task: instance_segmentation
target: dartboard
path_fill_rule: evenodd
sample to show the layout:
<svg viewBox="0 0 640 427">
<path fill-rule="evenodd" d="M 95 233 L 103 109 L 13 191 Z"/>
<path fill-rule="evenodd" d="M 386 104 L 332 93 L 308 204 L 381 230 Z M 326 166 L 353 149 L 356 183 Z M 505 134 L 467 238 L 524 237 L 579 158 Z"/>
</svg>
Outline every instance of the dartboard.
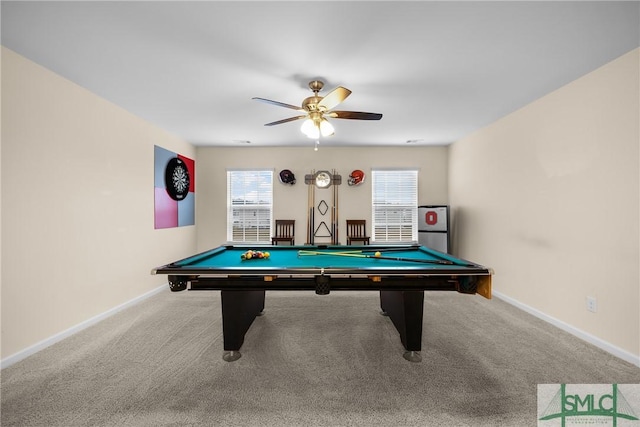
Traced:
<svg viewBox="0 0 640 427">
<path fill-rule="evenodd" d="M 190 184 L 190 178 L 188 169 L 185 162 L 176 157 L 170 160 L 167 165 L 165 171 L 165 185 L 167 192 L 172 199 L 179 201 L 184 199 L 188 195 Z"/>
</svg>

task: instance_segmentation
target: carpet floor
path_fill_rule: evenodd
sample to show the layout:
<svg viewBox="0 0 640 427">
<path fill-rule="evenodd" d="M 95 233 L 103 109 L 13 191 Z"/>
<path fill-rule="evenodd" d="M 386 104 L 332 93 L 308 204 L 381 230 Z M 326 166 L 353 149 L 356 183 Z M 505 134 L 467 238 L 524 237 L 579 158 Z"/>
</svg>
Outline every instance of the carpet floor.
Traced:
<svg viewBox="0 0 640 427">
<path fill-rule="evenodd" d="M 640 383 L 640 369 L 572 336 L 500 300 L 447 292 L 426 292 L 421 363 L 406 362 L 398 334 L 389 319 L 379 314 L 379 298 L 376 292 L 336 292 L 320 297 L 311 292 L 267 292 L 265 314 L 257 318 L 247 334 L 238 362 L 223 362 L 220 292 L 173 292 L 165 291 L 150 298 L 1 371 L 1 426 L 428 426 L 536 426 L 538 413 L 537 384 Z"/>
</svg>

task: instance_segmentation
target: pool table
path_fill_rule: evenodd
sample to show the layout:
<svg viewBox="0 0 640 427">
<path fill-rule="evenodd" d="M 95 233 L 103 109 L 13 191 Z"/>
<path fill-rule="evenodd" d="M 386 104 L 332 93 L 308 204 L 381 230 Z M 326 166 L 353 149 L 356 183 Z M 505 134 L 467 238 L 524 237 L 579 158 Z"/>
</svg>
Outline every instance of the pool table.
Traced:
<svg viewBox="0 0 640 427">
<path fill-rule="evenodd" d="M 424 291 L 455 291 L 465 294 L 478 294 L 491 299 L 491 269 L 419 245 L 387 245 L 342 246 L 320 245 L 290 246 L 224 245 L 154 269 L 151 274 L 167 274 L 171 291 L 194 290 L 221 290 L 224 350 L 223 357 L 227 362 L 237 360 L 241 355 L 240 350 L 246 333 L 257 316 L 263 313 L 266 290 L 312 290 L 321 296 L 339 290 L 379 290 L 382 314 L 389 316 L 399 335 L 405 349 L 404 358 L 410 361 L 420 361 L 423 317 Z M 249 249 L 262 252 L 262 257 L 255 256 L 246 260 Z"/>
</svg>

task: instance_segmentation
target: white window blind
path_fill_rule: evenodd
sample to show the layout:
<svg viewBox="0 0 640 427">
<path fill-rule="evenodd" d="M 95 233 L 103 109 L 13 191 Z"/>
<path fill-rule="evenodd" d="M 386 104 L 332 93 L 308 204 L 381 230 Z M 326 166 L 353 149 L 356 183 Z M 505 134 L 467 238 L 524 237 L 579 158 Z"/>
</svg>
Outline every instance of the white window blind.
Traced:
<svg viewBox="0 0 640 427">
<path fill-rule="evenodd" d="M 273 170 L 227 170 L 227 241 L 235 243 L 270 243 L 273 206 Z"/>
<path fill-rule="evenodd" d="M 373 215 L 372 238 L 374 242 L 404 243 L 417 241 L 417 194 L 418 170 L 372 170 L 372 211 Z"/>
</svg>

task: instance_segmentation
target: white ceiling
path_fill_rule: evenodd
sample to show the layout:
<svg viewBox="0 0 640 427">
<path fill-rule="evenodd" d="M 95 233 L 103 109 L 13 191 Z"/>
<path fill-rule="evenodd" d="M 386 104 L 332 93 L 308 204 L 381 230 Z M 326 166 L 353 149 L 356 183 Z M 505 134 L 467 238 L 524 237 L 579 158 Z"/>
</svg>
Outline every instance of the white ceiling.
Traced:
<svg viewBox="0 0 640 427">
<path fill-rule="evenodd" d="M 311 94 L 306 84 L 316 77 L 326 81 L 325 92 L 341 84 L 354 92 L 337 109 L 384 113 L 381 121 L 332 120 L 337 133 L 320 144 L 361 146 L 384 145 L 406 146 L 408 140 L 418 140 L 417 145 L 448 144 L 484 126 L 639 46 L 640 2 L 572 2 L 290 1 L 281 2 L 213 1 L 181 2 L 153 1 L 103 2 L 1 2 L 1 44 L 195 145 L 246 146 L 276 146 L 314 144 L 299 132 L 300 121 L 265 128 L 265 123 L 297 115 L 295 111 L 255 101 L 251 97 L 261 97 L 296 105 Z"/>
</svg>

